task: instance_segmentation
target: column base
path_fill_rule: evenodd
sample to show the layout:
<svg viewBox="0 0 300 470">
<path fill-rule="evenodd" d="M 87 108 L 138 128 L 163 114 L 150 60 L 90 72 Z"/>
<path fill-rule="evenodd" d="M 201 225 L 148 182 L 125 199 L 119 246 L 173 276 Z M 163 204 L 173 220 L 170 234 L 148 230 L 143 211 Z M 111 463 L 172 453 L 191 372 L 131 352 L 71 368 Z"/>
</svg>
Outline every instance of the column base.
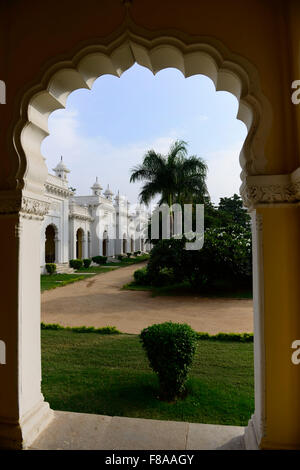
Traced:
<svg viewBox="0 0 300 470">
<path fill-rule="evenodd" d="M 248 450 L 260 450 L 255 426 L 254 415 L 253 415 L 250 420 L 249 419 L 248 425 L 245 429 L 244 438 L 245 449 Z"/>
<path fill-rule="evenodd" d="M 15 450 L 27 449 L 43 430 L 49 425 L 53 418 L 54 414 L 50 408 L 48 403 L 43 400 L 41 400 L 36 406 L 22 417 L 20 421 L 15 421 L 3 418 L 0 417 L 0 449 Z"/>
</svg>

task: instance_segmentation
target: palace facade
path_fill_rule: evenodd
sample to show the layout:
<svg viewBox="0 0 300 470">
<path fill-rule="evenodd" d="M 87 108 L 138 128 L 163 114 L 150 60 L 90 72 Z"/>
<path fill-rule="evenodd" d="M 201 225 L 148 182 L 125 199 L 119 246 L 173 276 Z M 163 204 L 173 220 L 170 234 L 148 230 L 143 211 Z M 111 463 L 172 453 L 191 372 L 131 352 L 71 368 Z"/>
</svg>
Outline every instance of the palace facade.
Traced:
<svg viewBox="0 0 300 470">
<path fill-rule="evenodd" d="M 45 184 L 46 194 L 50 208 L 43 221 L 41 233 L 41 256 L 40 263 L 42 272 L 45 272 L 45 263 L 56 263 L 58 272 L 69 266 L 69 259 L 82 258 L 89 258 L 99 255 L 110 257 L 139 251 L 143 252 L 148 250 L 143 229 L 148 221 L 148 213 L 143 207 L 138 207 L 132 212 L 129 201 L 118 193 L 115 197 L 109 187 L 102 193 L 102 188 L 97 178 L 91 189 L 92 193 L 86 196 L 76 196 L 73 190 L 69 188 L 68 175 L 71 171 L 66 167 L 61 156 L 61 160 L 53 170 L 55 175 L 49 173 Z"/>
</svg>

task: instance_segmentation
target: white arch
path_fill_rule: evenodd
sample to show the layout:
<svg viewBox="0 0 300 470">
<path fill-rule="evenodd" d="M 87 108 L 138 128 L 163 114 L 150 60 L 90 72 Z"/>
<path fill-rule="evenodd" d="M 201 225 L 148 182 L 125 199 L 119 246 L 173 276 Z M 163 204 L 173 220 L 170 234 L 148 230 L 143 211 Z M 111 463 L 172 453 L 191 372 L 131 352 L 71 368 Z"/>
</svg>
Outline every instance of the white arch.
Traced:
<svg viewBox="0 0 300 470">
<path fill-rule="evenodd" d="M 95 80 L 102 75 L 111 74 L 119 77 L 135 63 L 145 66 L 155 74 L 164 68 L 171 67 L 178 69 L 187 77 L 198 74 L 204 74 L 214 82 L 217 91 L 222 90 L 230 92 L 238 99 L 239 105 L 237 118 L 244 122 L 249 131 L 240 154 L 241 178 L 244 184 L 247 175 L 256 175 L 262 173 L 266 165 L 264 154 L 264 145 L 271 123 L 271 108 L 260 89 L 258 75 L 254 67 L 243 58 L 231 53 L 217 40 L 210 38 L 204 38 L 192 44 L 187 44 L 174 37 L 160 37 L 148 40 L 127 31 L 108 46 L 94 45 L 83 48 L 72 59 L 57 63 L 48 70 L 38 85 L 28 91 L 23 100 L 21 118 L 15 129 L 14 136 L 15 145 L 20 157 L 19 173 L 24 179 L 25 189 L 40 193 L 43 192 L 43 184 L 48 172 L 40 151 L 41 142 L 48 134 L 48 117 L 54 110 L 65 107 L 68 95 L 73 91 L 80 88 L 91 88 Z"/>
</svg>

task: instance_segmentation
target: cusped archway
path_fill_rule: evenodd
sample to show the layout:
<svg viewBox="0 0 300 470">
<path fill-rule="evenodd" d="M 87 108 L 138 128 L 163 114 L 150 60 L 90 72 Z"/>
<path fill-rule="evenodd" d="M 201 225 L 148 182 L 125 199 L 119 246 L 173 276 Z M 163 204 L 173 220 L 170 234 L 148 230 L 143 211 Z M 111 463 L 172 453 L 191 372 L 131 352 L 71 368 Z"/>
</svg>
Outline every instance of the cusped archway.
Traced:
<svg viewBox="0 0 300 470">
<path fill-rule="evenodd" d="M 155 73 L 167 67 L 177 68 L 186 77 L 198 74 L 204 74 L 212 80 L 217 90 L 228 91 L 236 97 L 239 103 L 237 118 L 243 121 L 246 125 L 248 133 L 240 154 L 242 193 L 247 187 L 247 176 L 263 174 L 267 163 L 264 154 L 265 143 L 271 124 L 271 112 L 270 107 L 260 88 L 259 78 L 255 68 L 245 59 L 230 52 L 223 44 L 212 38 L 190 38 L 185 42 L 174 36 L 158 35 L 151 39 L 127 31 L 114 40 L 110 41 L 104 40 L 78 49 L 77 53 L 53 61 L 42 78 L 33 86 L 29 87 L 23 96 L 19 121 L 14 128 L 14 145 L 18 155 L 17 170 L 11 177 L 15 182 L 18 189 L 24 189 L 21 205 L 23 211 L 41 219 L 47 212 L 48 206 L 44 196 L 44 185 L 47 175 L 47 169 L 41 153 L 41 143 L 48 134 L 48 117 L 54 110 L 65 107 L 67 98 L 71 92 L 80 88 L 91 88 L 96 79 L 105 74 L 119 76 L 136 62 Z M 257 423 L 255 432 L 263 433 L 264 397 L 263 349 L 262 326 L 259 325 L 260 336 L 256 336 L 256 371 L 256 418 L 253 422 Z M 259 320 L 261 316 L 263 287 L 261 281 L 259 286 L 256 305 Z M 83 232 L 77 231 L 77 257 L 83 257 L 82 248 Z M 255 255 L 258 268 L 262 266 L 259 239 Z M 40 334 L 39 315 L 35 315 L 37 319 L 34 325 L 35 335 Z M 34 384 L 35 397 L 39 392 L 40 381 L 36 378 Z M 123 253 L 127 252 L 127 236 L 123 235 Z M 243 199 L 248 204 L 248 196 Z M 37 306 L 35 312 L 39 313 Z"/>
<path fill-rule="evenodd" d="M 43 184 L 47 174 L 47 169 L 41 154 L 41 143 L 48 134 L 48 117 L 54 110 L 65 107 L 67 98 L 72 91 L 82 88 L 91 88 L 96 79 L 105 74 L 111 74 L 120 77 L 122 73 L 136 63 L 148 68 L 154 74 L 163 69 L 170 67 L 180 70 L 186 78 L 198 74 L 203 74 L 212 80 L 217 90 L 228 91 L 236 97 L 239 103 L 237 118 L 245 123 L 248 133 L 240 154 L 242 190 L 244 190 L 247 175 L 256 175 L 262 173 L 266 165 L 264 154 L 264 145 L 271 123 L 271 113 L 269 104 L 261 91 L 257 72 L 254 67 L 243 58 L 229 52 L 220 42 L 210 38 L 203 38 L 202 42 L 186 44 L 174 37 L 159 37 L 149 41 L 128 31 L 108 46 L 99 44 L 85 47 L 71 58 L 57 63 L 47 71 L 39 84 L 29 90 L 23 101 L 21 118 L 15 129 L 14 139 L 20 158 L 19 172 L 26 189 L 35 192 L 43 192 Z"/>
<path fill-rule="evenodd" d="M 52 224 L 51 224 L 46 227 L 45 234 L 45 263 L 55 263 L 57 258 L 56 248 L 56 244 L 57 234 L 58 231 L 56 226 Z"/>
</svg>

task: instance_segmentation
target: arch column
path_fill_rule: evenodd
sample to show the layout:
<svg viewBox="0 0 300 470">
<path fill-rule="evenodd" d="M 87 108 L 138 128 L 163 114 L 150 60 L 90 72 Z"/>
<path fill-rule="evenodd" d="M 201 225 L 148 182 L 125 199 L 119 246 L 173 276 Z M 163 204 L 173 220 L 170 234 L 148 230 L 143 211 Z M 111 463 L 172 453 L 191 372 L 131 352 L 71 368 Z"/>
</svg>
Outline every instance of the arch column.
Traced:
<svg viewBox="0 0 300 470">
<path fill-rule="evenodd" d="M 83 232 L 82 239 L 82 257 L 83 259 L 88 258 L 88 237 L 86 232 Z"/>
<path fill-rule="evenodd" d="M 61 257 L 61 250 L 60 239 L 57 233 L 54 240 L 55 244 L 55 263 L 60 263 L 62 262 Z"/>
<path fill-rule="evenodd" d="M 46 239 L 46 235 L 45 231 L 46 229 L 44 226 L 41 231 L 41 248 L 40 259 L 40 263 L 41 269 L 45 269 L 45 256 L 46 252 L 45 247 Z"/>
<path fill-rule="evenodd" d="M 292 343 L 296 340 L 300 340 L 300 227 L 300 209 L 297 176 L 298 170 L 290 175 L 282 175 L 249 177 L 247 186 L 243 191 L 244 200 L 251 208 L 253 224 L 253 277 L 254 299 L 254 349 L 255 381 L 255 412 L 250 421 L 245 433 L 246 449 L 300 449 L 300 366 L 292 363 Z"/>
<path fill-rule="evenodd" d="M 0 340 L 5 343 L 6 355 L 6 363 L 0 365 L 0 448 L 16 449 L 28 446 L 35 438 L 49 423 L 53 415 L 48 404 L 44 402 L 41 392 L 40 299 L 40 251 L 41 229 L 43 217 L 48 212 L 48 203 L 43 200 L 32 197 L 25 197 L 20 193 L 2 193 L 0 195 L 0 243 L 7 248 L 2 253 L 2 260 L 5 267 L 5 274 L 1 275 L 0 290 L 1 298 L 5 298 L 5 310 L 0 313 Z"/>
</svg>

